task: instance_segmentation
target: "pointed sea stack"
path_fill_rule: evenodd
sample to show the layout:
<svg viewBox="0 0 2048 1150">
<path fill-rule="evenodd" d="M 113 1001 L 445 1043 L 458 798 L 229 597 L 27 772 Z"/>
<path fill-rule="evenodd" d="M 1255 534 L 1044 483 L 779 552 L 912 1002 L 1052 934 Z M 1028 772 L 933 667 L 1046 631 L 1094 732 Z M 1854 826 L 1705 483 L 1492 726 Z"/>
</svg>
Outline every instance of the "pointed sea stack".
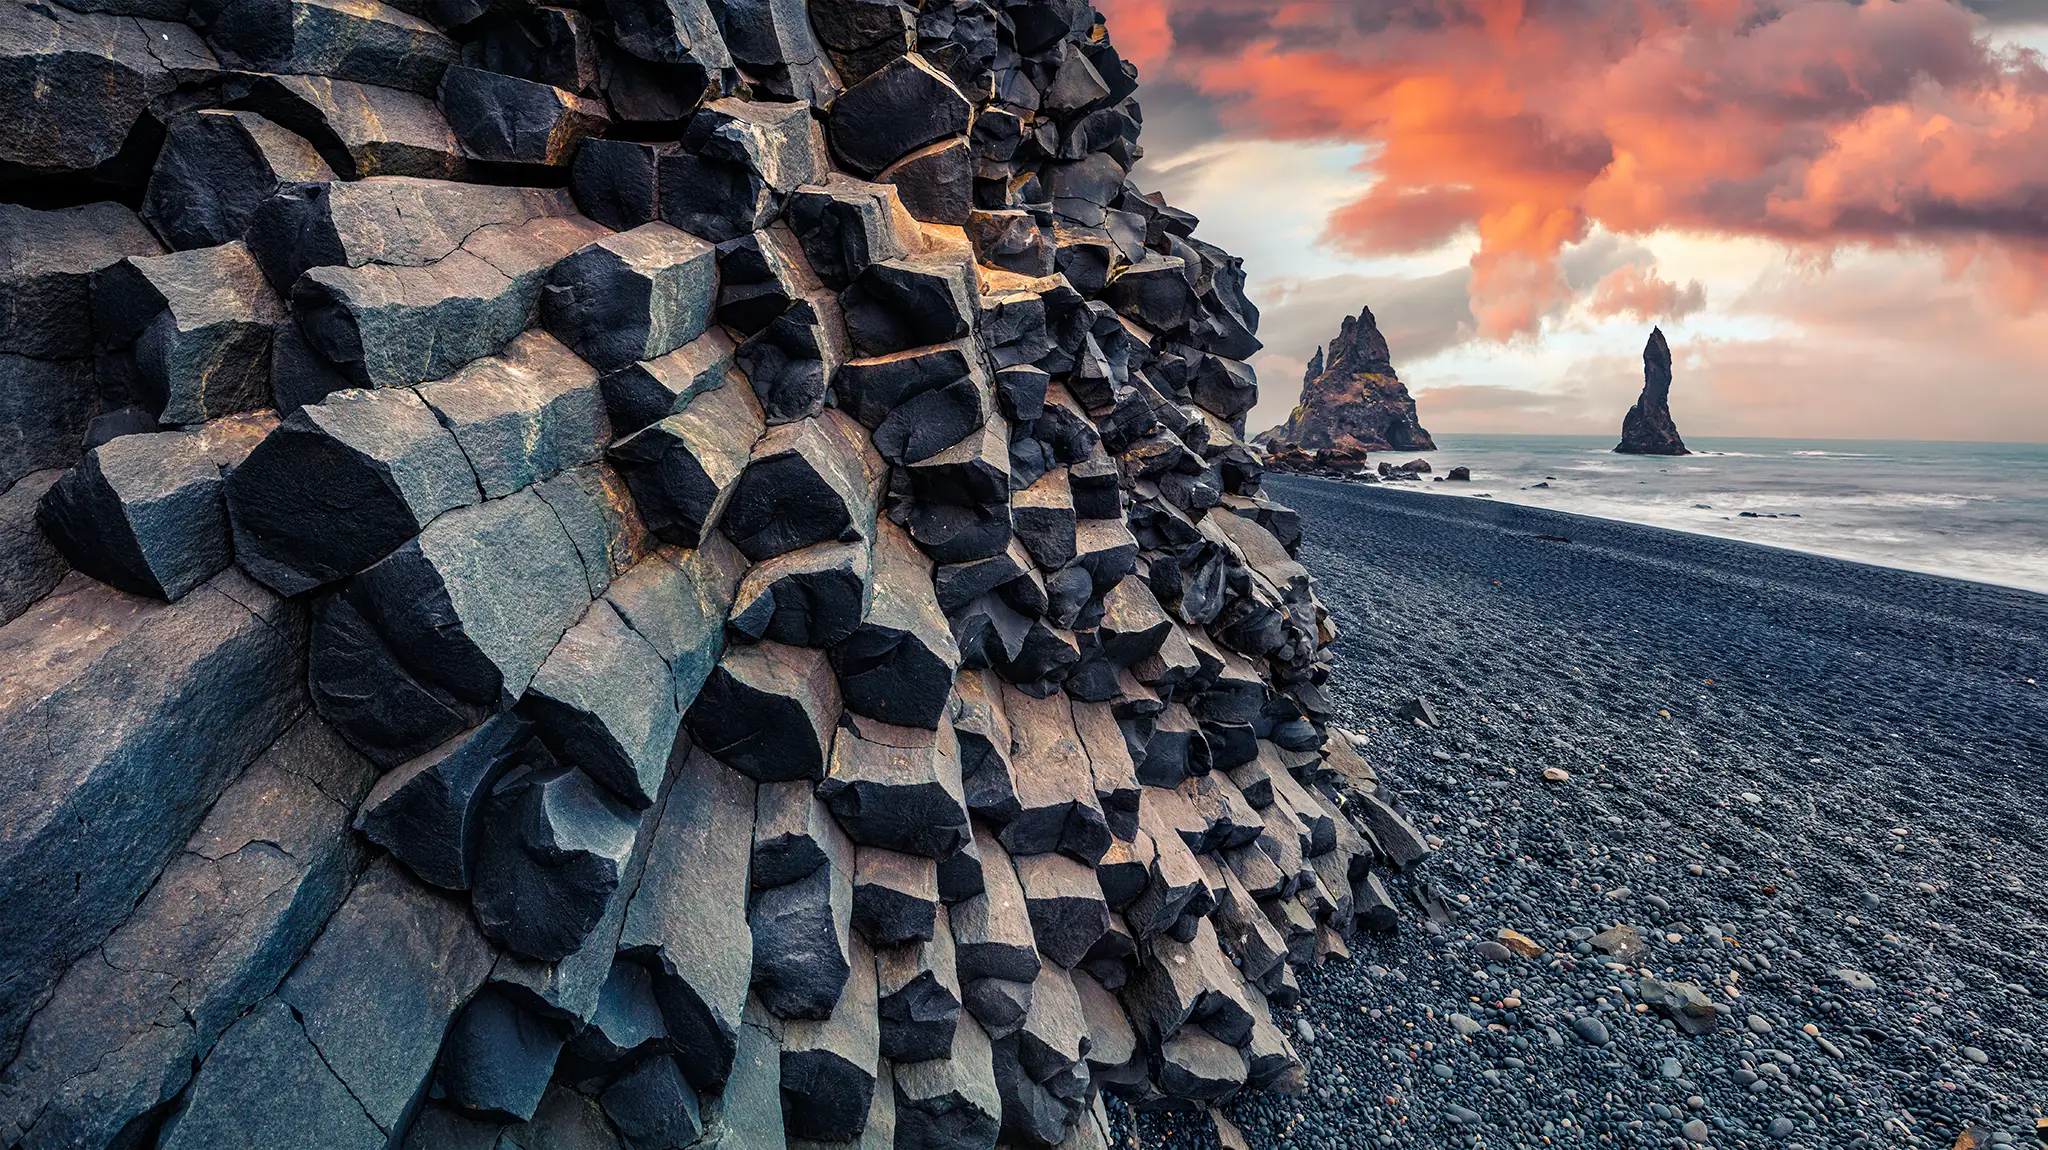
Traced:
<svg viewBox="0 0 2048 1150">
<path fill-rule="evenodd" d="M 1668 395 L 1673 376 L 1670 349 L 1660 328 L 1654 328 L 1644 350 L 1645 387 L 1637 402 L 1625 416 L 1621 440 L 1614 451 L 1618 453 L 1673 456 L 1690 454 L 1680 436 L 1668 406 Z"/>
<path fill-rule="evenodd" d="M 1419 423 L 1415 403 L 1395 372 L 1387 342 L 1369 308 L 1362 308 L 1358 316 L 1344 319 L 1337 337 L 1329 344 L 1327 366 L 1320 348 L 1307 366 L 1301 399 L 1286 424 L 1259 438 L 1269 446 L 1292 445 L 1305 449 L 1344 448 L 1410 451 L 1436 449 L 1430 435 Z"/>
</svg>

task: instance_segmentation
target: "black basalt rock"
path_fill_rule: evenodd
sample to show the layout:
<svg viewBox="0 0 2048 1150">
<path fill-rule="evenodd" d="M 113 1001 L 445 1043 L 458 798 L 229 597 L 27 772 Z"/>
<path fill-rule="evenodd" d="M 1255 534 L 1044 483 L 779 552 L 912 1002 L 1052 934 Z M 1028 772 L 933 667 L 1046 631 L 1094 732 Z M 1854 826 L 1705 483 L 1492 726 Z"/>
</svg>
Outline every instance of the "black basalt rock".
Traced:
<svg viewBox="0 0 2048 1150">
<path fill-rule="evenodd" d="M 479 161 L 556 168 L 569 166 L 582 139 L 601 132 L 611 120 L 602 103 L 555 86 L 484 70 L 458 65 L 448 68 L 440 81 L 439 104 L 466 156 Z"/>
<path fill-rule="evenodd" d="M 949 77 L 916 53 L 901 56 L 852 86 L 833 102 L 826 130 L 834 158 L 863 177 L 871 178 L 915 150 L 948 137 L 965 135 L 972 122 L 973 106 Z"/>
<path fill-rule="evenodd" d="M 498 785 L 486 803 L 473 880 L 474 905 L 484 933 L 505 947 L 543 961 L 555 961 L 573 952 L 596 923 L 620 881 L 640 820 L 574 767 L 539 768 L 511 776 Z"/>
<path fill-rule="evenodd" d="M 257 206 L 285 183 L 331 181 L 335 176 L 315 148 L 307 140 L 253 112 L 203 109 L 172 119 L 145 194 L 142 215 L 172 246 L 181 249 L 213 246 L 241 239 Z"/>
</svg>

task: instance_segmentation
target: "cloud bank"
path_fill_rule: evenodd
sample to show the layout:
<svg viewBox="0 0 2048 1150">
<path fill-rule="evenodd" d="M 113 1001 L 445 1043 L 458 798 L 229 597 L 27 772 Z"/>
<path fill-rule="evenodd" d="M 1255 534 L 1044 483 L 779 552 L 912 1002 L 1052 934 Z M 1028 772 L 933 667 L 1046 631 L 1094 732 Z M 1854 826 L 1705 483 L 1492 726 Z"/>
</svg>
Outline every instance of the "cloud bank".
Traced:
<svg viewBox="0 0 2048 1150">
<path fill-rule="evenodd" d="M 1972 268 L 2000 306 L 2020 314 L 2048 307 L 2048 72 L 2037 55 L 1995 47 L 1985 20 L 2014 20 L 2023 4 L 1976 0 L 1976 12 L 1950 0 L 1524 0 L 1103 0 L 1121 49 L 1144 73 L 1198 93 L 1228 132 L 1272 140 L 1368 145 L 1368 186 L 1330 213 L 1323 242 L 1360 255 L 1429 251 L 1461 237 L 1473 238 L 1469 308 L 1475 332 L 1498 340 L 1530 335 L 1582 297 L 1592 316 L 1679 317 L 1705 306 L 1698 284 L 1675 285 L 1644 265 L 1611 270 L 1590 286 L 1571 282 L 1569 253 L 1600 233 L 1642 236 L 1662 229 L 1771 239 L 1820 262 L 1849 247 L 1939 250 L 1953 273 Z"/>
</svg>

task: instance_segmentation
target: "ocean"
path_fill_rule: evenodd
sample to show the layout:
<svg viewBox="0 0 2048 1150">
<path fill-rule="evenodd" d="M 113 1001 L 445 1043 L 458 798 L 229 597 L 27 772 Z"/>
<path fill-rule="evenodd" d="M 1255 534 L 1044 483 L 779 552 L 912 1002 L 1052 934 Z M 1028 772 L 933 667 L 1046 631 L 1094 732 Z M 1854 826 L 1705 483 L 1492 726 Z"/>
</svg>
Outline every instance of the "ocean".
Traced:
<svg viewBox="0 0 2048 1150">
<path fill-rule="evenodd" d="M 1686 438 L 1695 454 L 1681 458 L 1613 454 L 1614 437 L 1438 434 L 1438 451 L 1420 454 L 1440 476 L 1459 464 L 1472 469 L 1471 484 L 1425 481 L 1413 487 L 1450 497 L 1480 497 L 1741 540 L 1874 564 L 2048 593 L 2048 445 L 1895 441 Z M 1401 462 L 1417 456 L 1387 451 L 1374 459 Z"/>
</svg>

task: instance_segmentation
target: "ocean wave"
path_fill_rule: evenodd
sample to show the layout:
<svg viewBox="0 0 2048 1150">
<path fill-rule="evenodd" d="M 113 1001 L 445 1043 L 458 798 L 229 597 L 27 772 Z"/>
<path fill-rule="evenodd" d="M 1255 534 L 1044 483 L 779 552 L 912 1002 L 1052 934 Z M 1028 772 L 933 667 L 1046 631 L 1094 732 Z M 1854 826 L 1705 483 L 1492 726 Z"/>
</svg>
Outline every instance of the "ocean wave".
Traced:
<svg viewBox="0 0 2048 1150">
<path fill-rule="evenodd" d="M 1867 492 L 1844 494 L 1789 492 L 1779 495 L 1751 492 L 1710 492 L 1699 495 L 1699 500 L 1732 506 L 1734 510 L 1787 510 L 1812 512 L 1830 510 L 1854 511 L 1874 509 L 1887 511 L 1903 508 L 1954 509 L 1999 501 L 1996 495 L 1947 492 Z"/>
<path fill-rule="evenodd" d="M 1793 456 L 1855 458 L 1888 458 L 1874 453 L 1841 452 L 1821 450 L 1794 450 L 1786 453 Z"/>
<path fill-rule="evenodd" d="M 1746 541 L 1871 564 L 2048 593 L 2048 549 L 2025 546 L 2014 548 L 2006 537 L 1959 545 L 1954 536 L 1938 527 L 1917 528 L 1903 524 L 1830 524 L 1809 519 L 1742 519 L 1735 510 L 1717 507 L 1711 510 L 1593 496 L 1539 499 L 1534 496 L 1555 496 L 1555 492 L 1510 490 L 1488 494 L 1495 498 L 1623 522 L 1632 522 L 1695 534 Z"/>
</svg>

